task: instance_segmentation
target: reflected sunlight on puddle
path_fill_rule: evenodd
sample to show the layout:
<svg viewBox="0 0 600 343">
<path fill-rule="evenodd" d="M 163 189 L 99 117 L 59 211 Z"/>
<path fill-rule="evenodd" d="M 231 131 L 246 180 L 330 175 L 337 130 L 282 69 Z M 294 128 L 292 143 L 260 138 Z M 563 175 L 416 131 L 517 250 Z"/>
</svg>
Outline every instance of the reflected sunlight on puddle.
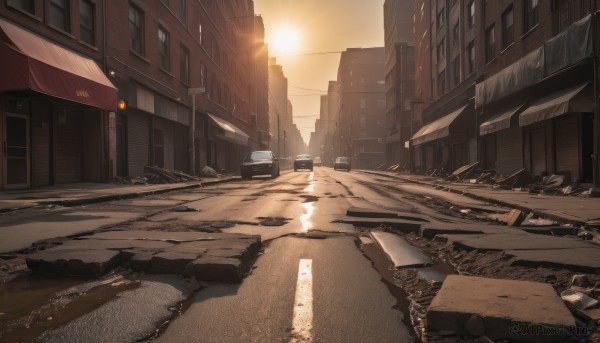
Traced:
<svg viewBox="0 0 600 343">
<path fill-rule="evenodd" d="M 305 213 L 301 215 L 299 219 L 300 219 L 302 226 L 302 233 L 306 233 L 311 229 L 313 228 L 312 216 L 315 209 L 314 203 L 312 202 L 308 202 L 306 203 L 302 203 L 301 206 L 305 209 Z"/>
<path fill-rule="evenodd" d="M 314 191 L 314 172 L 311 172 L 309 178 L 309 184 L 303 191 L 311 193 L 315 192 Z"/>
</svg>

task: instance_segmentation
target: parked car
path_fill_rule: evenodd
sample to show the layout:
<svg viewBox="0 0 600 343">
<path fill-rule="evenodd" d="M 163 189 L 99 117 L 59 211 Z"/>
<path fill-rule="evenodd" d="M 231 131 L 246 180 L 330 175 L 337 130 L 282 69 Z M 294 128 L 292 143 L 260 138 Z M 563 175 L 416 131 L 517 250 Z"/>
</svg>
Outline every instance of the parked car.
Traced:
<svg viewBox="0 0 600 343">
<path fill-rule="evenodd" d="M 242 179 L 249 179 L 256 175 L 269 175 L 274 178 L 280 175 L 279 160 L 277 159 L 272 151 L 254 151 L 248 154 L 247 154 L 241 165 L 240 171 Z"/>
<path fill-rule="evenodd" d="M 351 166 L 350 159 L 347 157 L 337 157 L 334 164 L 334 170 L 343 169 L 349 171 L 351 170 Z"/>
<path fill-rule="evenodd" d="M 308 169 L 312 171 L 313 171 L 313 161 L 308 154 L 300 154 L 302 155 L 298 155 L 294 161 L 294 171 L 296 171 L 299 169 Z"/>
<path fill-rule="evenodd" d="M 322 162 L 320 157 L 315 157 L 313 163 L 314 166 L 320 166 L 318 167 L 322 166 Z"/>
</svg>

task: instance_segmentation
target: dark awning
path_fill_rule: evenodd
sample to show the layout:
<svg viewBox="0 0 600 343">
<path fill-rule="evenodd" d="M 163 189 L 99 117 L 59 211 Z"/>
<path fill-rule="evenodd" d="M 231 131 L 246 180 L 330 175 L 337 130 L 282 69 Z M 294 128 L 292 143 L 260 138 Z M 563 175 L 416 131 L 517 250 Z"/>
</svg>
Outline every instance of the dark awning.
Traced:
<svg viewBox="0 0 600 343">
<path fill-rule="evenodd" d="M 502 130 L 510 128 L 512 120 L 515 114 L 525 106 L 525 102 L 521 102 L 516 105 L 503 110 L 494 111 L 490 114 L 491 118 L 480 125 L 480 134 L 484 135 L 496 132 Z"/>
<path fill-rule="evenodd" d="M 460 114 L 464 112 L 467 106 L 461 108 L 437 120 L 422 127 L 418 132 L 414 134 L 411 140 L 413 145 L 419 145 L 435 140 L 449 136 L 450 132 L 450 125 Z"/>
<path fill-rule="evenodd" d="M 94 61 L 59 46 L 41 37 L 0 19 L 0 54 L 2 58 L 0 65 L 0 91 L 21 90 L 31 90 L 67 100 L 111 111 L 117 111 L 118 91 Z"/>
<path fill-rule="evenodd" d="M 240 129 L 227 121 L 212 114 L 208 114 L 208 116 L 211 120 L 214 126 L 218 127 L 224 131 L 222 138 L 231 142 L 243 145 L 247 145 L 249 136 Z"/>
<path fill-rule="evenodd" d="M 519 115 L 519 126 L 524 126 L 556 117 L 569 112 L 592 112 L 593 108 L 593 97 L 583 91 L 589 82 L 555 92 L 538 99 Z"/>
</svg>

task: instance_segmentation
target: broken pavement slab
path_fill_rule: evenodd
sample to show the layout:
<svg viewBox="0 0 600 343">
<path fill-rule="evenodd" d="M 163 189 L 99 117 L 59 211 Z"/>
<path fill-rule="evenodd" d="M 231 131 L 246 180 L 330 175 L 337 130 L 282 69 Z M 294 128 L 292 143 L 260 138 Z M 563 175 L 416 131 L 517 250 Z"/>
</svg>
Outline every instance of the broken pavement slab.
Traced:
<svg viewBox="0 0 600 343">
<path fill-rule="evenodd" d="M 479 250 L 483 251 L 498 250 L 536 250 L 559 249 L 590 248 L 595 246 L 589 243 L 576 238 L 568 237 L 558 237 L 532 234 L 524 232 L 513 232 L 509 233 L 485 234 L 474 234 L 470 235 L 460 234 L 455 235 L 451 234 L 438 236 L 448 243 L 467 250 Z"/>
<path fill-rule="evenodd" d="M 405 220 L 401 219 L 383 218 L 364 218 L 350 217 L 346 217 L 335 222 L 351 224 L 357 227 L 361 227 L 376 228 L 382 226 L 391 227 L 399 230 L 405 233 L 418 232 L 423 224 L 427 224 L 420 221 Z"/>
<path fill-rule="evenodd" d="M 564 333 L 558 330 L 568 330 L 575 327 L 575 320 L 571 313 L 550 284 L 525 281 L 506 280 L 458 275 L 449 275 L 445 280 L 440 290 L 432 302 L 427 312 L 427 328 L 428 334 L 433 335 L 440 332 L 453 332 L 459 335 L 466 335 L 475 337 L 484 335 L 493 340 L 507 339 L 513 341 L 523 340 L 532 342 L 564 341 L 566 335 L 527 335 L 526 328 L 549 328 L 554 333 Z"/>
<path fill-rule="evenodd" d="M 193 232 L 140 231 L 108 231 L 67 241 L 61 245 L 30 255 L 27 261 L 28 268 L 37 273 L 46 274 L 97 277 L 101 276 L 119 265 L 133 270 L 152 273 L 187 274 L 186 269 L 193 262 L 197 267 L 192 266 L 193 274 L 198 280 L 231 282 L 240 281 L 251 266 L 262 245 L 260 236 L 238 234 Z"/>
<path fill-rule="evenodd" d="M 48 250 L 42 252 L 30 255 L 26 260 L 27 266 L 34 272 L 41 274 L 55 274 L 75 276 L 97 277 L 101 276 L 111 269 L 119 264 L 121 256 L 120 251 L 106 250 L 70 250 L 54 251 Z"/>
<path fill-rule="evenodd" d="M 375 241 L 376 241 L 393 263 L 395 268 L 406 267 L 415 267 L 433 264 L 433 262 L 430 257 L 421 252 L 418 248 L 414 247 L 401 237 L 395 234 L 381 231 L 372 231 L 371 235 Z"/>
<path fill-rule="evenodd" d="M 240 260 L 232 258 L 209 256 L 203 256 L 187 264 L 185 270 L 185 274 L 195 278 L 200 281 L 240 282 L 244 273 L 244 269 Z"/>
<path fill-rule="evenodd" d="M 536 250 L 509 250 L 505 251 L 505 255 L 513 257 L 512 265 L 517 265 L 530 267 L 547 266 L 545 267 L 565 268 L 576 271 L 591 273 L 597 273 L 600 269 L 600 248 L 590 246 L 586 248 L 562 249 Z"/>
<path fill-rule="evenodd" d="M 347 209 L 346 215 L 351 217 L 370 218 L 381 218 L 398 219 L 421 222 L 429 223 L 429 217 L 420 214 L 404 211 L 393 211 L 382 209 L 373 209 L 357 207 L 351 207 Z"/>
</svg>

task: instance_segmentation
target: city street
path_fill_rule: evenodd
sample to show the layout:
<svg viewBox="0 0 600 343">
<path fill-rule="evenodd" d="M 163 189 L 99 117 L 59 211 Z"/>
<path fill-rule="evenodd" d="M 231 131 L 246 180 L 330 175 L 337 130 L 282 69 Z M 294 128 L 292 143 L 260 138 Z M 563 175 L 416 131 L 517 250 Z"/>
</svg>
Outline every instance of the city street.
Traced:
<svg viewBox="0 0 600 343">
<path fill-rule="evenodd" d="M 447 274 L 461 274 L 536 281 L 553 280 L 558 288 L 567 287 L 573 273 L 570 269 L 502 265 L 507 259 L 498 254 L 484 253 L 485 260 L 478 261 L 477 255 L 461 253 L 440 241 L 420 238 L 446 233 L 447 241 L 460 240 L 461 244 L 499 244 L 513 240 L 555 255 L 577 255 L 576 250 L 597 253 L 591 244 L 580 240 L 537 235 L 495 224 L 493 218 L 509 213 L 510 209 L 472 198 L 409 182 L 400 181 L 390 175 L 340 171 L 320 166 L 313 171 L 283 171 L 279 178 L 256 177 L 156 195 L 70 207 L 43 205 L 6 213 L 1 216 L 4 283 L 0 284 L 0 337 L 2 341 L 95 342 L 157 341 L 164 342 L 271 342 L 275 341 L 354 342 L 406 342 L 422 340 L 419 334 L 427 308 Z M 149 261 L 150 269 L 136 269 L 132 259 L 93 280 L 28 274 L 24 259 L 54 252 L 59 254 L 113 251 L 155 254 Z M 158 269 L 156 256 L 162 254 L 167 262 L 175 254 L 191 253 L 187 246 L 213 240 L 202 248 L 206 255 L 238 258 L 247 266 L 240 282 L 224 282 L 218 279 L 202 280 L 168 268 Z M 235 252 L 240 243 L 258 235 L 262 245 L 260 253 L 250 256 L 247 246 L 241 255 Z M 516 247 L 518 242 L 506 247 L 486 247 L 501 253 Z M 482 241 L 465 242 L 465 232 Z M 396 244 L 395 239 L 403 235 L 408 243 Z M 580 261 L 579 267 L 585 268 L 590 263 Z"/>
</svg>

